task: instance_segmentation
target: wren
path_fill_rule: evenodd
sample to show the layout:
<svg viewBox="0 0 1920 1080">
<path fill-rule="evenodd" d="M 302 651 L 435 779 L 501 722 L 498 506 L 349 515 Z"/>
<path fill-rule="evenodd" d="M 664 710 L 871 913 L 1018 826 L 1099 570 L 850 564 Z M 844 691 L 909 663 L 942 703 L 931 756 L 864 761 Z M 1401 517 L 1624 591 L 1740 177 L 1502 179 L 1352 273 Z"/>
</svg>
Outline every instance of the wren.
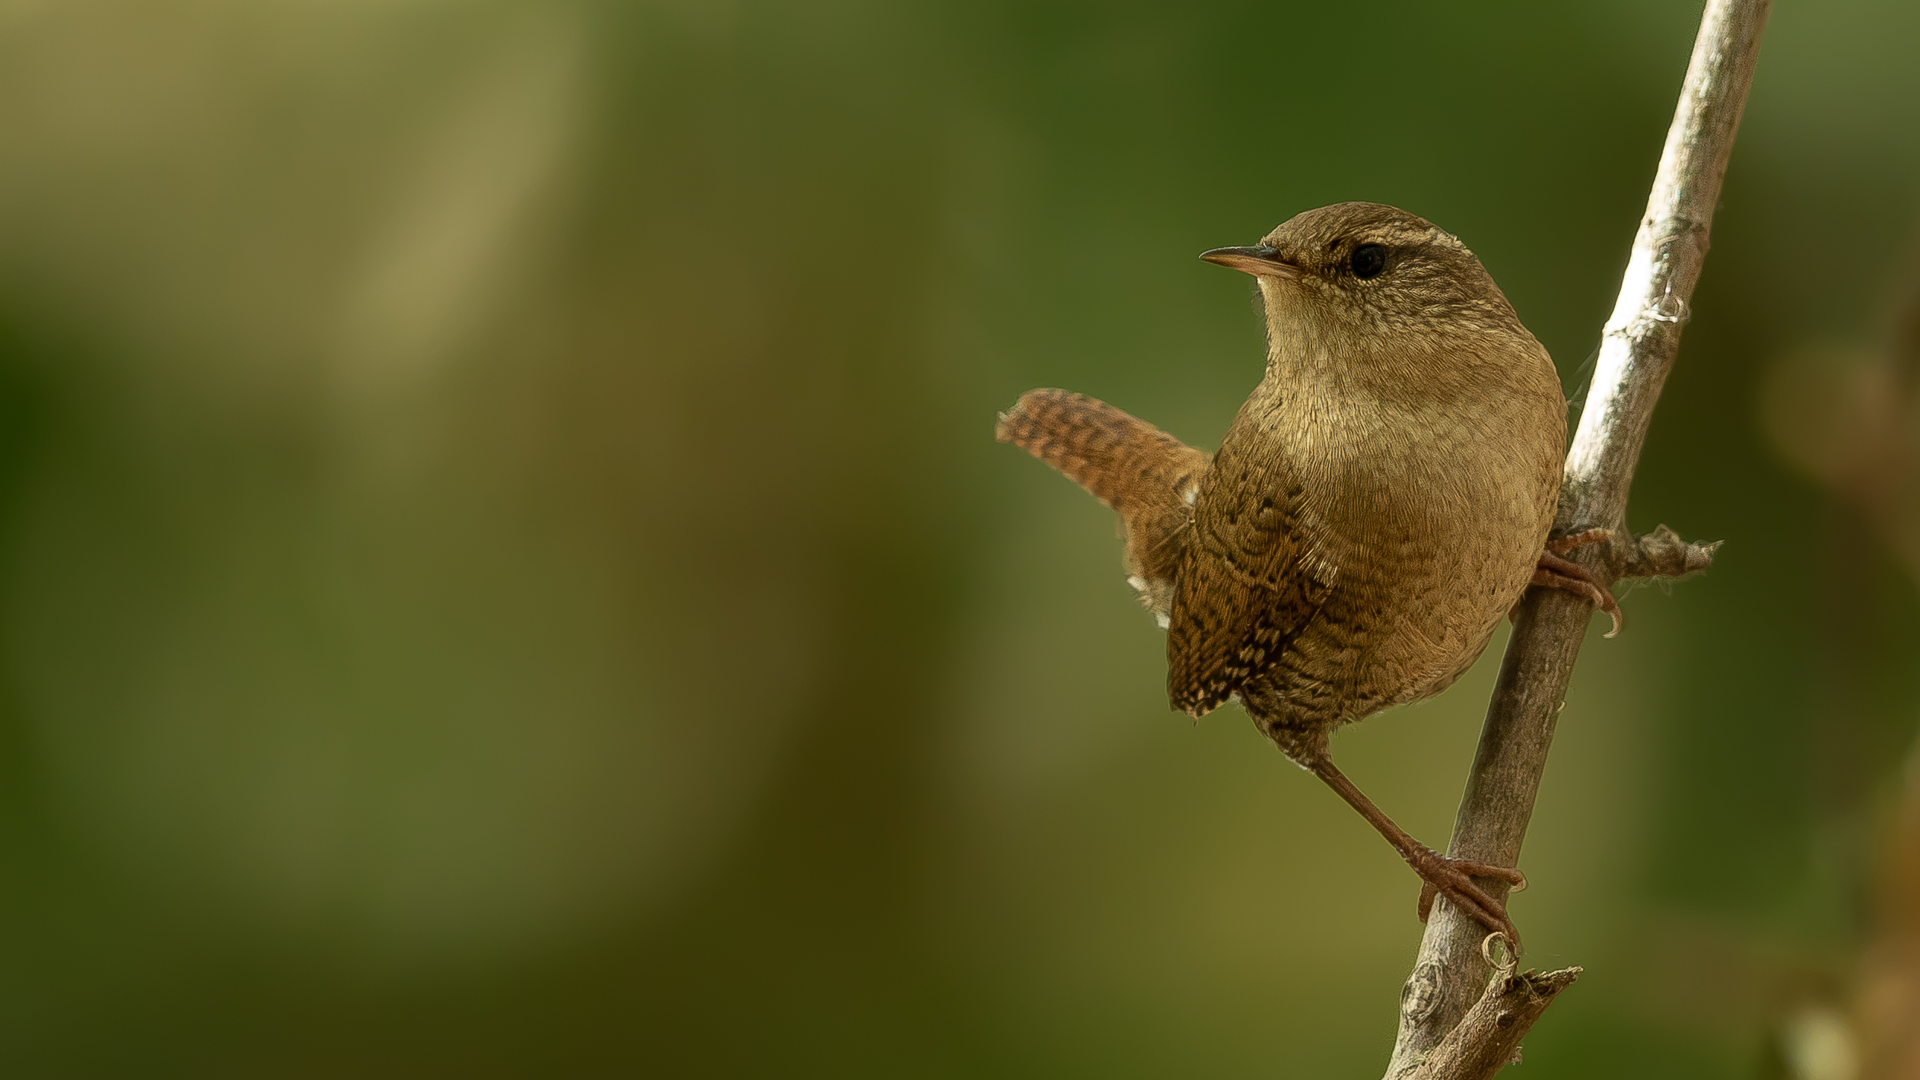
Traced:
<svg viewBox="0 0 1920 1080">
<path fill-rule="evenodd" d="M 1307 211 L 1278 226 L 1257 245 L 1213 249 L 1200 258 L 1253 275 L 1263 302 L 1267 344 L 1266 372 L 1211 456 L 1103 402 L 1061 390 L 1031 390 L 999 419 L 996 435 L 1050 464 L 1117 512 L 1123 524 L 1128 580 L 1167 633 L 1168 691 L 1173 707 L 1197 718 L 1234 699 L 1288 758 L 1317 775 L 1377 828 L 1424 881 L 1418 914 L 1424 922 L 1436 893 L 1520 946 L 1503 900 L 1475 877 L 1524 886 L 1519 870 L 1440 855 L 1403 831 L 1334 766 L 1328 748 L 1333 728 L 1441 692 L 1470 667 L 1531 583 L 1576 591 L 1620 621 L 1619 609 L 1602 583 L 1549 547 L 1565 453 L 1567 404 L 1553 363 L 1475 256 L 1459 240 L 1425 220 L 1390 206 L 1354 201 Z"/>
</svg>

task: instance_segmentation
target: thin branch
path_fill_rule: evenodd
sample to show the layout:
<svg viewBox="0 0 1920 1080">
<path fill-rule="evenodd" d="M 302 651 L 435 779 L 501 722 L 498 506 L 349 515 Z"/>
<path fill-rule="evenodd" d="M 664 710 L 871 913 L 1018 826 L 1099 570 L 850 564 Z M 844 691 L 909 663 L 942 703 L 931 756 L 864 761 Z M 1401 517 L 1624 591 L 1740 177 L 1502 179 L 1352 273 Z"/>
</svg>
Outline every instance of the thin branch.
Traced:
<svg viewBox="0 0 1920 1080">
<path fill-rule="evenodd" d="M 1753 70 L 1769 0 L 1708 0 L 1675 116 L 1613 315 L 1608 321 L 1585 409 L 1567 460 L 1557 527 L 1563 531 L 1623 527 L 1628 492 L 1655 404 L 1671 367 L 1708 246 L 1710 224 Z M 1592 610 L 1583 600 L 1549 590 L 1533 590 L 1520 609 L 1456 821 L 1450 855 L 1509 866 L 1517 863 L 1557 719 Z M 1433 910 L 1402 1004 L 1399 1033 L 1387 1077 L 1406 1078 L 1431 1056 L 1480 996 L 1490 971 L 1480 952 L 1484 929 L 1442 899 Z M 1653 562 L 1611 557 L 1613 548 L 1644 549 L 1639 541 L 1576 551 L 1572 557 L 1602 576 Z M 1712 549 L 1680 544 L 1680 566 L 1703 569 Z M 1488 1071 L 1458 1075 L 1491 1076 L 1506 1059 L 1500 1056 Z M 1505 885 L 1483 879 L 1483 885 L 1504 894 Z"/>
</svg>

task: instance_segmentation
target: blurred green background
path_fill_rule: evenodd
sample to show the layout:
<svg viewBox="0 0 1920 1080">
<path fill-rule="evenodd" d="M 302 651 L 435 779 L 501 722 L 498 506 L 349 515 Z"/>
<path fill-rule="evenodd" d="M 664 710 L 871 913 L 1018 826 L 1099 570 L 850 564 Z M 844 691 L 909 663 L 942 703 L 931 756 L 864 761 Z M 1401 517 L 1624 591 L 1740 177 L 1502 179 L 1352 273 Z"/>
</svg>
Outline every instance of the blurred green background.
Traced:
<svg viewBox="0 0 1920 1080">
<path fill-rule="evenodd" d="M 1262 369 L 1247 282 L 1194 257 L 1334 200 L 1385 200 L 1436 220 L 1477 251 L 1578 393 L 1612 302 L 1698 24 L 1695 2 L 1370 4 L 684 0 L 581 2 L 0 0 L 0 1066 L 9 1076 L 1376 1076 L 1416 943 L 1416 880 L 1358 817 L 1226 709 L 1196 726 L 1165 708 L 1161 634 L 1130 598 L 1107 511 L 991 434 L 995 412 L 1034 385 L 1087 391 L 1211 447 Z M 1809 442 L 1796 392 L 1762 393 L 1779 369 L 1815 385 L 1886 350 L 1920 264 L 1920 7 L 1906 0 L 1782 2 L 1772 17 L 1694 312 L 1635 484 L 1631 525 L 1729 541 L 1709 577 L 1627 596 L 1628 632 L 1585 648 L 1523 861 L 1534 886 L 1513 904 L 1534 964 L 1588 969 L 1527 1043 L 1527 1076 L 1749 1077 L 1770 1068 L 1769 1033 L 1805 1002 L 1845 999 L 1920 709 L 1920 604 L 1885 531 L 1790 451 Z M 1342 767 L 1418 837 L 1445 842 L 1500 647 L 1441 699 L 1381 716 L 1336 738 Z"/>
</svg>

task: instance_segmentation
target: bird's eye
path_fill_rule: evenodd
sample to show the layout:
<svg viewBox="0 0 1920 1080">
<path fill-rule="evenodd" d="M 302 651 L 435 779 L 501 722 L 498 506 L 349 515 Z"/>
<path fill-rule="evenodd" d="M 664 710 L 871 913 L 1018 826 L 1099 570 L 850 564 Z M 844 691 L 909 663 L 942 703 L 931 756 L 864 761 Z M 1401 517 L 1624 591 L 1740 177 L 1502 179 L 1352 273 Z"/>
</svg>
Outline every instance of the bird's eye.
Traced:
<svg viewBox="0 0 1920 1080">
<path fill-rule="evenodd" d="M 1354 249 L 1350 261 L 1351 270 L 1355 277 L 1362 279 L 1370 279 L 1376 277 L 1384 271 L 1387 259 L 1387 250 L 1383 245 L 1370 243 L 1360 245 Z"/>
</svg>

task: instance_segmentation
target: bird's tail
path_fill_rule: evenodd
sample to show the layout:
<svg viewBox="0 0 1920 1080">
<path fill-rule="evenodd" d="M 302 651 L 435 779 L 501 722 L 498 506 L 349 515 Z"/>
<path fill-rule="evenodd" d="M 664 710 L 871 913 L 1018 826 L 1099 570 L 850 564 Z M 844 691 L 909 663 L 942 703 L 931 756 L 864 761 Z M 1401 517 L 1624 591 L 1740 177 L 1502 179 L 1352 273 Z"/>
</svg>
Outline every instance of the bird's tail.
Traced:
<svg viewBox="0 0 1920 1080">
<path fill-rule="evenodd" d="M 1089 397 L 1057 389 L 1038 389 L 1027 392 L 998 420 L 996 439 L 1021 447 L 1068 477 L 1120 514 L 1127 527 L 1128 559 L 1133 572 L 1147 582 L 1170 581 L 1178 565 L 1200 482 L 1212 456 L 1116 408 Z"/>
</svg>

